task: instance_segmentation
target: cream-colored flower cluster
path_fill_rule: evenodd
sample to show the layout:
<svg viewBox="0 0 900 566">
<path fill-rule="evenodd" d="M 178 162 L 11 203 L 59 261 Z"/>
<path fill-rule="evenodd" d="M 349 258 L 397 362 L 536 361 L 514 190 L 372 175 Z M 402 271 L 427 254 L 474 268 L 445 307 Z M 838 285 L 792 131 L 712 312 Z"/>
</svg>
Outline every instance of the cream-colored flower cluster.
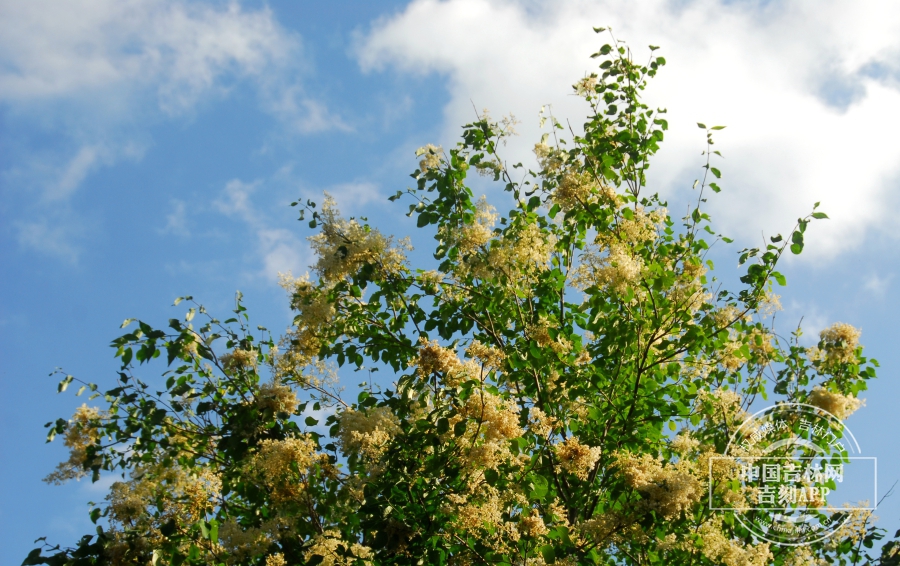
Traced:
<svg viewBox="0 0 900 566">
<path fill-rule="evenodd" d="M 466 441 L 464 452 L 464 463 L 470 470 L 495 469 L 512 459 L 508 440 L 522 436 L 523 431 L 519 425 L 519 410 L 513 399 L 505 399 L 482 390 L 473 393 L 459 409 L 457 414 L 449 419 L 452 428 L 461 422 L 468 422 L 465 435 L 471 439 Z M 480 472 L 471 477 L 476 478 Z"/>
<path fill-rule="evenodd" d="M 565 173 L 560 180 L 557 187 L 551 196 L 552 201 L 556 204 L 564 211 L 568 211 L 580 206 L 585 206 L 594 200 L 594 183 L 592 178 L 587 173 L 570 170 Z"/>
<path fill-rule="evenodd" d="M 327 194 L 318 218 L 322 227 L 321 232 L 308 238 L 318 258 L 314 268 L 323 281 L 334 282 L 353 275 L 364 265 L 375 265 L 386 273 L 395 273 L 401 270 L 406 260 L 404 250 L 412 249 L 407 241 L 401 241 L 396 247 L 392 245 L 391 239 L 384 236 L 378 231 L 359 224 L 356 220 L 347 220 L 341 217 L 333 198 Z"/>
<path fill-rule="evenodd" d="M 255 527 L 243 527 L 231 519 L 222 523 L 219 528 L 219 539 L 221 547 L 227 552 L 229 564 L 239 564 L 245 560 L 264 553 L 272 543 L 272 539 L 269 534 L 262 529 Z M 269 561 L 267 557 L 267 566 Z"/>
<path fill-rule="evenodd" d="M 474 222 L 457 228 L 452 231 L 444 229 L 442 233 L 443 240 L 454 243 L 458 247 L 461 254 L 466 255 L 471 254 L 489 242 L 493 235 L 493 228 L 499 216 L 493 206 L 488 203 L 486 197 L 482 196 L 476 203 Z"/>
<path fill-rule="evenodd" d="M 519 229 L 505 233 L 501 237 L 494 239 L 484 253 L 467 258 L 466 262 L 460 265 L 457 271 L 460 277 L 470 274 L 476 279 L 487 280 L 494 279 L 502 275 L 505 279 L 505 284 L 519 293 L 530 295 L 533 291 L 532 283 L 536 280 L 536 275 L 547 269 L 556 245 L 556 237 L 550 233 L 545 233 L 535 224 L 528 224 Z"/>
<path fill-rule="evenodd" d="M 547 173 L 553 173 L 560 170 L 564 166 L 568 156 L 566 152 L 552 147 L 542 141 L 534 146 L 534 152 L 537 158 L 539 164 L 542 170 Z"/>
<path fill-rule="evenodd" d="M 325 461 L 325 456 L 316 452 L 316 443 L 308 435 L 280 440 L 268 439 L 262 441 L 257 450 L 250 458 L 245 467 L 245 474 L 267 488 L 273 501 L 277 504 L 281 504 L 297 500 L 305 491 L 306 485 L 304 477 L 314 465 Z"/>
<path fill-rule="evenodd" d="M 844 420 L 866 403 L 863 399 L 832 392 L 820 386 L 816 386 L 809 394 L 807 401 L 809 404 L 820 408 L 830 413 L 840 420 Z"/>
<path fill-rule="evenodd" d="M 677 518 L 683 513 L 691 510 L 703 495 L 703 487 L 692 460 L 684 458 L 677 463 L 664 466 L 660 460 L 648 454 L 636 455 L 624 452 L 616 454 L 616 468 L 622 472 L 630 486 L 636 489 L 646 497 L 645 501 L 647 506 L 667 519 Z"/>
<path fill-rule="evenodd" d="M 477 340 L 473 340 L 467 349 L 466 354 L 480 362 L 484 367 L 496 370 L 502 370 L 507 356 L 504 352 L 497 348 L 483 344 Z"/>
<path fill-rule="evenodd" d="M 549 347 L 555 352 L 560 355 L 566 355 L 572 350 L 572 343 L 560 334 L 555 340 L 549 333 L 553 323 L 545 317 L 541 316 L 536 323 L 530 324 L 526 327 L 526 336 L 542 347 Z"/>
<path fill-rule="evenodd" d="M 855 352 L 859 344 L 860 330 L 848 324 L 839 322 L 820 332 L 820 339 L 823 343 L 823 347 L 825 354 L 825 360 L 827 364 L 846 363 L 854 363 L 856 360 Z"/>
<path fill-rule="evenodd" d="M 339 419 L 339 437 L 338 442 L 345 453 L 358 455 L 373 463 L 380 460 L 394 436 L 400 432 L 399 421 L 388 406 L 369 408 L 364 411 L 347 410 L 341 413 Z"/>
<path fill-rule="evenodd" d="M 571 436 L 563 442 L 554 446 L 555 452 L 561 466 L 564 470 L 582 480 L 586 480 L 597 461 L 600 457 L 603 449 L 599 447 L 593 447 L 582 444 L 576 436 Z"/>
<path fill-rule="evenodd" d="M 304 554 L 304 559 L 308 561 L 315 556 L 321 556 L 323 560 L 319 563 L 323 566 L 346 566 L 357 565 L 359 560 L 366 565 L 372 564 L 371 559 L 374 555 L 370 547 L 358 543 L 344 540 L 340 532 L 332 528 L 314 538 Z"/>
<path fill-rule="evenodd" d="M 750 352 L 760 360 L 764 361 L 772 359 L 776 351 L 773 341 L 773 335 L 767 332 L 755 329 L 750 333 L 748 345 Z"/>
<path fill-rule="evenodd" d="M 277 377 L 272 382 L 266 383 L 260 386 L 259 392 L 256 396 L 256 403 L 259 408 L 264 411 L 272 411 L 276 413 L 284 413 L 293 414 L 297 409 L 299 405 L 299 401 L 294 391 L 290 386 L 282 384 Z"/>
<path fill-rule="evenodd" d="M 542 517 L 536 514 L 531 514 L 531 515 L 520 517 L 518 524 L 518 528 L 523 536 L 535 538 L 543 536 L 547 534 L 549 530 Z"/>
<path fill-rule="evenodd" d="M 423 174 L 430 170 L 438 168 L 443 160 L 443 148 L 440 146 L 435 146 L 431 144 L 427 144 L 426 146 L 421 147 L 416 150 L 416 156 L 424 156 L 419 163 L 420 170 Z"/>
<path fill-rule="evenodd" d="M 573 87 L 577 94 L 584 96 L 596 96 L 595 89 L 598 83 L 598 77 L 594 73 L 578 81 Z"/>
<path fill-rule="evenodd" d="M 664 225 L 668 216 L 666 208 L 659 208 L 647 213 L 641 206 L 633 210 L 630 218 L 624 216 L 618 219 L 616 226 L 609 231 L 599 233 L 594 240 L 594 249 L 589 249 L 582 255 L 580 264 L 574 273 L 572 281 L 574 286 L 583 290 L 593 286 L 605 287 L 621 294 L 630 287 L 639 295 L 641 290 L 635 288 L 644 274 L 645 264 L 643 259 L 636 249 L 646 243 L 655 240 L 658 228 Z"/>
<path fill-rule="evenodd" d="M 162 540 L 161 527 L 171 521 L 178 525 L 191 525 L 208 516 L 221 502 L 221 481 L 217 473 L 208 468 L 186 469 L 180 466 L 166 466 L 159 464 L 133 470 L 131 480 L 113 483 L 107 496 L 111 532 L 120 532 L 134 529 L 142 533 L 146 543 L 155 544 Z"/>
<path fill-rule="evenodd" d="M 235 349 L 219 357 L 219 361 L 223 369 L 227 371 L 250 370 L 256 368 L 258 359 L 256 351 L 251 350 Z"/>
<path fill-rule="evenodd" d="M 771 552 L 769 543 L 744 544 L 738 541 L 729 538 L 723 533 L 721 517 L 716 517 L 702 524 L 698 530 L 699 538 L 702 543 L 700 550 L 704 556 L 714 563 L 724 566 L 767 566 L 774 557 Z"/>
<path fill-rule="evenodd" d="M 687 430 L 681 432 L 671 441 L 670 445 L 673 451 L 683 456 L 687 456 L 693 453 L 699 447 L 700 442 Z"/>
<path fill-rule="evenodd" d="M 308 274 L 295 278 L 290 273 L 284 274 L 279 273 L 279 284 L 288 292 L 291 302 L 291 308 L 298 313 L 294 320 L 294 327 L 282 339 L 279 344 L 284 349 L 274 357 L 273 369 L 276 377 L 297 379 L 304 367 L 312 363 L 320 348 L 322 332 L 331 324 L 336 314 L 335 305 L 327 298 L 327 292 L 316 289 L 310 280 Z"/>
<path fill-rule="evenodd" d="M 621 511 L 615 510 L 608 510 L 595 516 L 579 525 L 579 530 L 590 540 L 597 544 L 599 548 L 605 548 L 612 544 L 624 542 L 635 542 L 639 544 L 646 544 L 649 540 L 646 534 L 633 517 Z"/>
<path fill-rule="evenodd" d="M 529 428 L 534 434 L 545 438 L 555 431 L 560 422 L 557 419 L 548 415 L 542 410 L 536 406 L 530 408 L 528 412 L 529 420 Z"/>
<path fill-rule="evenodd" d="M 463 365 L 456 353 L 449 349 L 443 347 L 435 340 L 428 342 L 424 337 L 420 337 L 419 344 L 418 360 L 410 362 L 410 365 L 416 365 L 419 377 L 423 379 L 427 379 L 436 374 L 446 376 L 455 373 Z"/>
<path fill-rule="evenodd" d="M 100 439 L 101 433 L 98 427 L 105 416 L 98 408 L 85 405 L 78 407 L 69 422 L 65 434 L 64 443 L 70 452 L 68 460 L 59 464 L 54 472 L 48 475 L 43 481 L 59 485 L 70 479 L 80 479 L 86 475 L 85 464 L 91 465 L 87 461 L 87 449 Z"/>
<path fill-rule="evenodd" d="M 696 402 L 696 406 L 717 419 L 724 419 L 730 422 L 738 421 L 742 422 L 746 419 L 747 415 L 742 409 L 743 398 L 739 394 L 732 390 L 720 389 L 713 391 L 702 390 L 698 391 Z"/>
<path fill-rule="evenodd" d="M 829 566 L 829 562 L 822 558 L 816 558 L 813 554 L 811 549 L 807 546 L 799 546 L 792 548 L 789 555 L 784 563 L 784 566 Z"/>
<path fill-rule="evenodd" d="M 514 439 L 521 436 L 523 432 L 519 425 L 519 410 L 514 400 L 500 397 L 485 391 L 481 391 L 469 396 L 461 413 L 467 417 L 473 419 L 479 424 L 479 428 L 485 440 L 489 441 Z"/>
<path fill-rule="evenodd" d="M 477 171 L 481 176 L 494 177 L 503 170 L 502 164 L 496 159 L 488 160 L 481 161 L 475 165 Z"/>
<path fill-rule="evenodd" d="M 854 547 L 858 546 L 867 534 L 867 526 L 879 519 L 873 514 L 871 510 L 865 508 L 870 507 L 869 501 L 861 501 L 855 507 L 849 503 L 844 503 L 846 518 L 826 542 L 826 546 L 830 549 L 834 549 L 846 540 L 850 540 Z"/>
</svg>

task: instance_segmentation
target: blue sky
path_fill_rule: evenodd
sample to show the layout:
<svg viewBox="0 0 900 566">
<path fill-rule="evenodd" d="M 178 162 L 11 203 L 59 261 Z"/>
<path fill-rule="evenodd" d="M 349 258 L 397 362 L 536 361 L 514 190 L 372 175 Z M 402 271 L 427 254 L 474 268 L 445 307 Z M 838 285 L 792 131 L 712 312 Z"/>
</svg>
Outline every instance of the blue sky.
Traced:
<svg viewBox="0 0 900 566">
<path fill-rule="evenodd" d="M 787 231 L 817 200 L 832 219 L 813 224 L 804 256 L 788 260 L 778 327 L 786 334 L 802 319 L 810 344 L 821 329 L 838 320 L 860 327 L 867 353 L 883 363 L 879 378 L 865 395 L 868 405 L 847 421 L 866 455 L 878 457 L 881 488 L 900 478 L 898 314 L 896 214 L 900 189 L 900 9 L 881 1 L 537 1 L 466 0 L 398 2 L 241 2 L 158 0 L 0 0 L 0 257 L 2 261 L 0 319 L 3 396 L 0 407 L 0 545 L 3 564 L 18 564 L 40 535 L 64 544 L 89 531 L 85 501 L 102 499 L 106 485 L 47 486 L 40 481 L 65 455 L 61 443 L 43 445 L 44 423 L 69 414 L 83 400 L 55 393 L 54 367 L 101 385 L 112 383 L 116 365 L 107 346 L 125 317 L 137 317 L 159 325 L 182 312 L 169 306 L 176 296 L 191 294 L 215 313 L 227 313 L 239 288 L 256 322 L 277 331 L 292 319 L 276 273 L 290 270 L 301 275 L 311 262 L 305 226 L 288 203 L 332 192 L 345 214 L 366 215 L 387 234 L 413 235 L 418 257 L 427 257 L 429 242 L 387 197 L 407 186 L 416 148 L 430 142 L 450 147 L 476 108 L 519 117 L 521 134 L 505 148 L 509 162 L 534 160 L 529 150 L 538 139 L 538 111 L 545 103 L 577 128 L 586 112 L 568 86 L 594 67 L 589 55 L 600 45 L 591 25 L 609 25 L 644 58 L 647 44 L 660 45 L 669 63 L 646 94 L 650 104 L 668 107 L 671 131 L 650 175 L 653 186 L 681 211 L 702 163 L 703 136 L 695 122 L 728 125 L 718 136 L 724 192 L 710 203 L 716 227 L 738 239 L 731 249 L 714 250 L 723 279 L 735 279 L 733 251 L 760 242 L 761 235 Z M 900 528 L 899 495 L 885 501 L 877 513 L 890 532 Z M 499 192 L 478 179 L 476 187 L 489 195 Z"/>
</svg>

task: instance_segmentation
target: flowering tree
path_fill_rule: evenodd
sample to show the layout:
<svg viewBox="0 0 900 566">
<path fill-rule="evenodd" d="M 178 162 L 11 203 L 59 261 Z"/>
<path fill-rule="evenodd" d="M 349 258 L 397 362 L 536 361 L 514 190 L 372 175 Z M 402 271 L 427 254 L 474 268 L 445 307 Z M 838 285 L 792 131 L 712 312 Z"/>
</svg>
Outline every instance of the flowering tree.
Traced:
<svg viewBox="0 0 900 566">
<path fill-rule="evenodd" d="M 448 152 L 430 145 L 421 149 L 415 187 L 390 198 L 413 198 L 409 213 L 435 232 L 435 270 L 413 269 L 404 256 L 409 247 L 357 219 L 342 219 L 333 200 L 300 206 L 318 232 L 309 239 L 317 256 L 314 279 L 283 277 L 296 317 L 285 337 L 252 331 L 239 295 L 233 318 L 220 322 L 196 304 L 162 331 L 138 321 L 137 328 L 114 341 L 121 364 L 117 385 L 103 394 L 105 408 L 80 407 L 73 418 L 49 424 L 51 438 L 62 434 L 72 456 L 46 479 L 53 482 L 120 470 L 122 477 L 90 515 L 99 528 L 72 548 L 45 546 L 30 553 L 25 564 L 247 564 L 273 566 L 304 564 L 722 564 L 731 565 L 857 563 L 881 535 L 865 512 L 854 512 L 833 537 L 797 548 L 756 541 L 732 513 L 710 510 L 707 494 L 735 504 L 753 497 L 753 490 L 726 480 L 729 466 L 712 465 L 758 396 L 805 402 L 844 418 L 861 405 L 856 396 L 876 373 L 858 345 L 859 331 L 840 323 L 823 332 L 817 349 L 799 347 L 799 331 L 786 338 L 775 334 L 770 315 L 779 307 L 772 285 L 786 283 L 775 267 L 784 252 L 801 253 L 806 227 L 819 211 L 799 220 L 790 237 L 739 254 L 746 271 L 739 291 L 721 290 L 706 256 L 711 241 L 730 241 L 712 230 L 702 206 L 709 191 L 719 192 L 712 128 L 706 128 L 708 145 L 695 205 L 681 221 L 672 217 L 657 196 L 645 194 L 645 172 L 668 127 L 663 112 L 643 105 L 639 95 L 665 61 L 652 53 L 648 64 L 636 64 L 623 44 L 614 40 L 599 50 L 600 70 L 574 85 L 591 109 L 583 134 L 561 140 L 562 126 L 548 113 L 550 130 L 535 147 L 538 167 L 507 166 L 498 153 L 514 122 L 483 117 L 464 128 L 462 141 Z M 392 383 L 364 387 L 354 403 L 342 398 L 336 375 L 337 366 L 393 372 Z M 504 185 L 515 207 L 502 218 L 485 198 L 475 199 L 465 180 L 472 169 Z M 163 355 L 169 364 L 161 379 L 141 379 L 136 372 Z M 889 564 L 893 542 L 882 558 Z"/>
</svg>

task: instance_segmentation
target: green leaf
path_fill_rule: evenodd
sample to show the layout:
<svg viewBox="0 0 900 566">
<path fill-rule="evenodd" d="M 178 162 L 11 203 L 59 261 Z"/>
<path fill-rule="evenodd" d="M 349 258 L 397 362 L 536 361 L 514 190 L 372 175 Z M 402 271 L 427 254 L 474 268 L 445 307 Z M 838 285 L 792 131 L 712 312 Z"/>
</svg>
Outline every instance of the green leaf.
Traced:
<svg viewBox="0 0 900 566">
<path fill-rule="evenodd" d="M 786 286 L 786 279 L 784 275 L 779 272 L 775 271 L 773 271 L 771 275 L 777 281 L 780 286 Z"/>
<path fill-rule="evenodd" d="M 820 212 L 816 212 L 812 214 L 812 217 L 816 219 L 829 219 L 829 217 L 824 213 Z"/>
<path fill-rule="evenodd" d="M 534 486 L 531 493 L 531 497 L 534 499 L 542 499 L 547 494 L 549 487 L 548 480 L 542 476 L 538 475 L 530 476 L 531 484 Z"/>
<path fill-rule="evenodd" d="M 722 130 L 726 128 L 726 126 L 715 126 L 710 129 L 714 130 Z"/>
<path fill-rule="evenodd" d="M 715 177 L 717 178 L 721 178 L 721 174 L 720 170 L 714 167 L 710 167 L 710 170 Z"/>
<path fill-rule="evenodd" d="M 540 552 L 544 560 L 548 564 L 553 564 L 555 561 L 555 550 L 554 546 L 550 545 L 545 545 L 540 548 Z"/>
<path fill-rule="evenodd" d="M 705 129 L 708 127 L 705 124 L 701 123 L 697 123 L 697 124 L 700 129 Z"/>
</svg>

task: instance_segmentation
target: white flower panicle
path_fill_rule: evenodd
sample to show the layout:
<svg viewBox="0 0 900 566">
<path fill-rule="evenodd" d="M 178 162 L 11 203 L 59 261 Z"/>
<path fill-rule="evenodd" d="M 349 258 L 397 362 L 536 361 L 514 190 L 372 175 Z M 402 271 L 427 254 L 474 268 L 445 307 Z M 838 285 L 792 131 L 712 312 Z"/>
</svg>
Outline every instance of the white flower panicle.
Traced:
<svg viewBox="0 0 900 566">
<path fill-rule="evenodd" d="M 563 469 L 582 480 L 586 480 L 589 474 L 602 453 L 602 448 L 598 447 L 593 447 L 582 444 L 576 437 L 571 436 L 562 443 L 555 446 L 556 455 Z"/>
<path fill-rule="evenodd" d="M 809 394 L 807 401 L 809 404 L 820 408 L 830 413 L 840 420 L 845 419 L 865 404 L 865 400 L 839 393 L 832 392 L 820 386 L 816 386 Z"/>
<path fill-rule="evenodd" d="M 825 361 L 830 364 L 843 363 L 854 363 L 856 360 L 856 350 L 859 345 L 859 339 L 861 331 L 848 324 L 839 322 L 824 330 L 820 334 L 820 339 L 823 344 L 823 349 L 825 353 Z"/>
<path fill-rule="evenodd" d="M 664 466 L 660 460 L 648 454 L 636 455 L 624 452 L 616 454 L 616 466 L 623 474 L 630 485 L 644 495 L 646 504 L 649 508 L 661 514 L 664 518 L 671 519 L 679 517 L 699 502 L 704 492 L 691 459 L 683 459 L 675 464 Z"/>
<path fill-rule="evenodd" d="M 322 280 L 328 282 L 335 282 L 351 276 L 365 265 L 373 265 L 385 273 L 396 273 L 402 269 L 406 259 L 403 251 L 412 249 L 407 240 L 403 240 L 395 248 L 391 239 L 384 236 L 378 231 L 359 224 L 356 220 L 341 218 L 334 199 L 326 193 L 326 197 L 318 217 L 322 227 L 321 232 L 308 238 L 318 258 L 314 268 Z"/>
<path fill-rule="evenodd" d="M 261 385 L 258 393 L 256 399 L 257 406 L 262 410 L 271 411 L 277 413 L 282 413 L 294 414 L 299 405 L 299 400 L 291 387 L 281 383 L 277 377 L 272 382 Z"/>
<path fill-rule="evenodd" d="M 431 144 L 427 144 L 426 146 L 421 147 L 416 150 L 416 156 L 425 156 L 419 161 L 420 170 L 423 174 L 430 170 L 438 168 L 443 160 L 443 149 L 439 146 L 435 146 Z"/>
<path fill-rule="evenodd" d="M 90 465 L 87 454 L 88 448 L 96 443 L 101 438 L 101 433 L 98 427 L 105 415 L 97 407 L 89 407 L 83 403 L 75 412 L 66 429 L 64 440 L 64 445 L 69 448 L 70 454 L 68 460 L 59 464 L 54 472 L 48 475 L 43 481 L 59 485 L 68 480 L 73 479 L 77 480 L 87 475 L 85 467 Z"/>
<path fill-rule="evenodd" d="M 339 419 L 339 436 L 338 443 L 345 453 L 358 455 L 372 462 L 376 462 L 381 459 L 392 439 L 401 432 L 398 419 L 387 406 L 368 408 L 364 411 L 348 410 L 341 413 Z"/>
</svg>

